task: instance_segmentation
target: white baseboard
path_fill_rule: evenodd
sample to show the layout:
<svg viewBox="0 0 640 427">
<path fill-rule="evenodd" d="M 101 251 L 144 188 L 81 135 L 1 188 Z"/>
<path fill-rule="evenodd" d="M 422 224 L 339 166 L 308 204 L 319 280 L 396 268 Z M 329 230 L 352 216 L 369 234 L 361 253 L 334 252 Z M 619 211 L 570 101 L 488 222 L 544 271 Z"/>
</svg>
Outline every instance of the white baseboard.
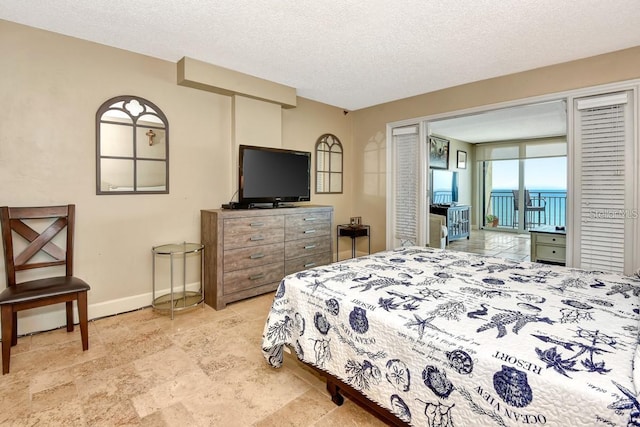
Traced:
<svg viewBox="0 0 640 427">
<path fill-rule="evenodd" d="M 44 307 L 18 312 L 18 336 L 22 335 L 51 330 L 66 326 L 66 313 L 64 304 L 57 304 L 50 306 Z M 152 305 L 152 292 L 142 294 L 88 305 L 88 318 L 91 320 L 131 311 Z M 187 291 L 196 291 L 200 289 L 200 282 L 187 284 Z M 79 323 L 77 308 L 76 304 L 74 304 L 74 323 Z M 169 293 L 169 288 L 156 291 L 156 296 L 163 295 Z"/>
</svg>

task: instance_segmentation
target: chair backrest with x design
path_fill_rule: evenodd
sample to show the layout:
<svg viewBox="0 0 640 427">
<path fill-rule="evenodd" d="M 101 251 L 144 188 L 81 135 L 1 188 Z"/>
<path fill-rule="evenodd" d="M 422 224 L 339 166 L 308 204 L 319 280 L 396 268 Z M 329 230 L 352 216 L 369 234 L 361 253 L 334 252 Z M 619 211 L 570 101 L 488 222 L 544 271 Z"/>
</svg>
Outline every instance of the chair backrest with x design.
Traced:
<svg viewBox="0 0 640 427">
<path fill-rule="evenodd" d="M 73 204 L 66 206 L 13 208 L 3 208 L 2 214 L 3 234 L 7 279 L 7 286 L 16 286 L 16 272 L 20 271 L 61 265 L 65 265 L 65 276 L 73 276 L 73 243 L 75 208 Z M 52 218 L 53 222 L 42 232 L 35 231 L 27 222 L 30 220 Z M 15 253 L 12 231 L 30 243 L 18 254 Z M 51 241 L 66 227 L 66 245 L 64 249 Z M 49 255 L 52 260 L 44 261 L 28 262 L 41 251 Z"/>
</svg>

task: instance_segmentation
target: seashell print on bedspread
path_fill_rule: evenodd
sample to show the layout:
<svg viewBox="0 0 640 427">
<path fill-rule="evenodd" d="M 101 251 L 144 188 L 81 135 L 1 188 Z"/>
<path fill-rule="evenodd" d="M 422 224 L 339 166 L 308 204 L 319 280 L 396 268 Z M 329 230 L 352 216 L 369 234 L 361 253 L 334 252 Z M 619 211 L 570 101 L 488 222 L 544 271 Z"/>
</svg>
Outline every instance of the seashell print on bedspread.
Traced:
<svg viewBox="0 0 640 427">
<path fill-rule="evenodd" d="M 307 270 L 285 277 L 276 293 L 264 329 L 262 347 L 267 362 L 275 368 L 283 363 L 283 346 L 289 346 L 301 360 L 329 372 L 413 426 L 562 426 L 575 425 L 640 426 L 640 407 L 633 381 L 633 362 L 637 347 L 640 306 L 640 282 L 639 278 L 526 262 L 520 262 L 432 248 L 407 247 Z"/>
</svg>

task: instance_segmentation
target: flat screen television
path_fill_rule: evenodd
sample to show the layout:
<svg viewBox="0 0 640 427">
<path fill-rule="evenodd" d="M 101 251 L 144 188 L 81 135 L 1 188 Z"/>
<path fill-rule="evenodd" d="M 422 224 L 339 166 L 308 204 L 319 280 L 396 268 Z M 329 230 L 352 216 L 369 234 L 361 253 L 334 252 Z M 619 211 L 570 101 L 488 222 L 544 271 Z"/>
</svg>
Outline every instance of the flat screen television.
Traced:
<svg viewBox="0 0 640 427">
<path fill-rule="evenodd" d="M 447 170 L 441 170 L 433 169 L 431 177 L 431 203 L 445 205 L 456 204 L 458 201 L 458 172 Z"/>
<path fill-rule="evenodd" d="M 274 207 L 278 207 L 281 203 L 309 201 L 311 190 L 311 153 L 302 151 L 244 145 L 239 146 L 239 203 L 243 205 L 270 204 Z"/>
</svg>

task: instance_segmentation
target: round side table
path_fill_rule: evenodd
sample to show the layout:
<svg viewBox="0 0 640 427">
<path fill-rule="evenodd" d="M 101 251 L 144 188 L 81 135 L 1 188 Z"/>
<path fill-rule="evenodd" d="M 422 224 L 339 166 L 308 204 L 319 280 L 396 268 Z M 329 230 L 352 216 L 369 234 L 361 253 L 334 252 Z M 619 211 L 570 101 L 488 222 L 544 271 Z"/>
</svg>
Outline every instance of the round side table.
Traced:
<svg viewBox="0 0 640 427">
<path fill-rule="evenodd" d="M 174 317 L 174 312 L 194 307 L 203 302 L 204 300 L 203 278 L 204 274 L 204 257 L 201 255 L 204 250 L 204 245 L 199 243 L 189 243 L 185 242 L 180 244 L 168 244 L 152 247 L 153 261 L 153 296 L 152 307 L 157 310 L 170 312 L 172 321 Z M 170 261 L 170 292 L 166 294 L 156 297 L 156 258 L 159 257 L 169 257 Z M 201 272 L 200 289 L 188 291 L 186 283 L 186 259 L 188 254 L 200 254 Z M 181 257 L 183 265 L 182 285 L 177 290 L 174 285 L 174 260 Z"/>
</svg>

